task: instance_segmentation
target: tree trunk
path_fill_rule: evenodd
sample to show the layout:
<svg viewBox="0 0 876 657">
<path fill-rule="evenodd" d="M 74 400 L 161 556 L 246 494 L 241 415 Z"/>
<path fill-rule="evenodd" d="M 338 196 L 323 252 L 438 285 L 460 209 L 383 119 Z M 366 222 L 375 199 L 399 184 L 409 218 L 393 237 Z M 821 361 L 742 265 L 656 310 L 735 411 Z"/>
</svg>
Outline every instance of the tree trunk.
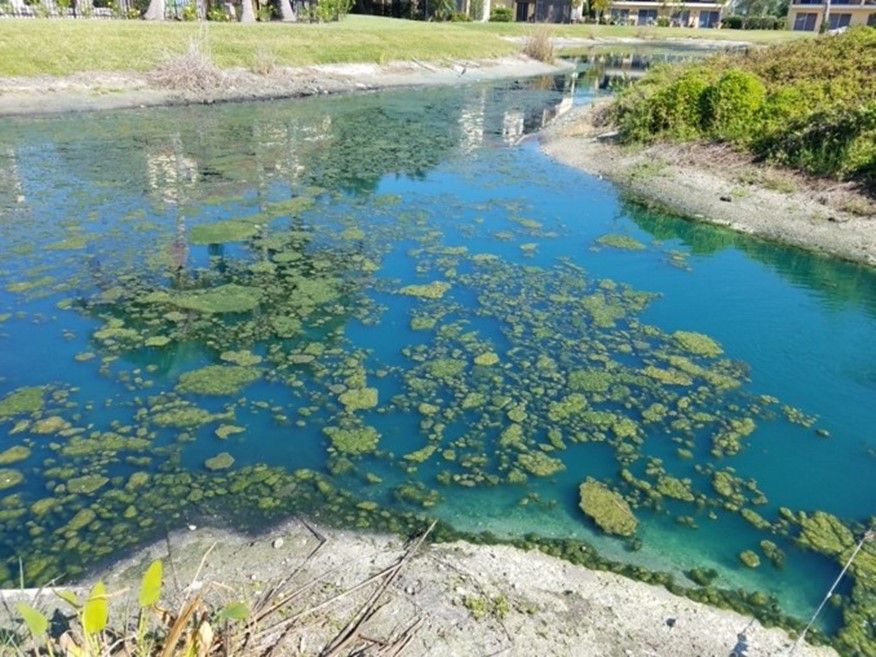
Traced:
<svg viewBox="0 0 876 657">
<path fill-rule="evenodd" d="M 251 23 L 256 21 L 256 17 L 254 12 L 253 1 L 251 0 L 242 0 L 241 5 L 241 13 L 240 22 L 245 23 Z"/>
<path fill-rule="evenodd" d="M 488 22 L 490 18 L 491 12 L 491 0 L 484 0 L 482 10 L 482 15 L 480 20 L 483 22 Z"/>
<path fill-rule="evenodd" d="M 165 0 L 150 0 L 149 6 L 144 16 L 145 20 L 165 20 Z"/>
<path fill-rule="evenodd" d="M 281 20 L 285 22 L 297 22 L 297 17 L 290 1 L 291 0 L 279 0 L 279 4 L 281 15 Z"/>
</svg>

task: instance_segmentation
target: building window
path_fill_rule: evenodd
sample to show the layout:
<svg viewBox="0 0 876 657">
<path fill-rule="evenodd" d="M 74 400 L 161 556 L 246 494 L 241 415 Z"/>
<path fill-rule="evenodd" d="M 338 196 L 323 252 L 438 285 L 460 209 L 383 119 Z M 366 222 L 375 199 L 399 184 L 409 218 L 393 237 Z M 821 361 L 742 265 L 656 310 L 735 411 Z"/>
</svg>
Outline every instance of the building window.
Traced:
<svg viewBox="0 0 876 657">
<path fill-rule="evenodd" d="M 851 13 L 833 13 L 829 15 L 828 28 L 832 30 L 850 26 Z"/>
<path fill-rule="evenodd" d="M 704 28 L 713 28 L 718 25 L 720 18 L 720 12 L 714 11 L 701 11 L 699 15 L 699 27 Z"/>
<path fill-rule="evenodd" d="M 657 15 L 658 13 L 656 9 L 650 10 L 652 9 L 645 10 L 641 8 L 638 12 L 637 25 L 646 25 L 655 24 L 657 20 Z"/>
<path fill-rule="evenodd" d="M 673 26 L 677 26 L 686 27 L 690 26 L 690 10 L 678 10 L 672 12 L 671 17 L 671 22 Z"/>
<path fill-rule="evenodd" d="M 876 13 L 872 13 L 874 14 L 870 14 L 868 18 L 867 25 L 871 27 L 876 27 Z"/>
<path fill-rule="evenodd" d="M 629 19 L 629 9 L 611 9 L 611 18 L 614 23 L 619 24 L 626 24 Z"/>
<path fill-rule="evenodd" d="M 814 31 L 816 26 L 817 18 L 817 13 L 798 13 L 795 18 L 793 30 L 798 31 Z"/>
</svg>

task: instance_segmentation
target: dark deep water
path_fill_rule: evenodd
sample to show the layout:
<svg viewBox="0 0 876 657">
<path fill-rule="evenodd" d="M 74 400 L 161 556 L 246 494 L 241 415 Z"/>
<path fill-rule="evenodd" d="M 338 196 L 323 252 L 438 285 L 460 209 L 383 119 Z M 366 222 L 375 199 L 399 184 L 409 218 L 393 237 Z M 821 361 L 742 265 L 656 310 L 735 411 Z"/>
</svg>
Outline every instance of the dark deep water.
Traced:
<svg viewBox="0 0 876 657">
<path fill-rule="evenodd" d="M 19 555 L 29 582 L 42 583 L 196 518 L 249 526 L 306 510 L 343 525 L 369 526 L 376 507 L 434 514 L 465 530 L 583 538 L 613 558 L 679 573 L 696 566 L 717 569 L 719 586 L 766 590 L 792 615 L 807 617 L 838 570 L 834 560 L 799 547 L 779 510 L 830 512 L 849 524 L 868 520 L 876 495 L 876 275 L 873 271 L 660 214 L 626 201 L 612 185 L 549 161 L 525 135 L 607 85 L 605 75 L 586 69 L 575 85 L 563 78 L 272 103 L 160 109 L 0 122 L 0 557 L 0 580 L 17 581 Z M 641 547 L 601 533 L 578 508 L 578 486 L 590 476 L 616 489 L 634 505 Z M 758 546 L 767 538 L 787 554 L 784 568 L 775 568 Z M 745 568 L 737 556 L 744 549 L 760 554 L 760 568 Z M 840 622 L 831 610 L 826 628 Z"/>
</svg>

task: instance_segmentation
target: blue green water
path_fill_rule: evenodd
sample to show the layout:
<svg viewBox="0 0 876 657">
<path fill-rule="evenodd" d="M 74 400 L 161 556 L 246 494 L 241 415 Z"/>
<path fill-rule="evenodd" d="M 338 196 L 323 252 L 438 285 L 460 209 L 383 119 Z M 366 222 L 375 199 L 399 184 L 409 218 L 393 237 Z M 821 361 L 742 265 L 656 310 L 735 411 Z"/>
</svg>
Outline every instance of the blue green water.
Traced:
<svg viewBox="0 0 876 657">
<path fill-rule="evenodd" d="M 563 78 L 283 102 L 142 110 L 68 117 L 5 120 L 0 129 L 0 397 L 37 385 L 38 406 L 0 416 L 0 464 L 3 578 L 16 580 L 19 556 L 32 583 L 68 574 L 189 521 L 254 525 L 291 515 L 302 468 L 317 472 L 318 492 L 308 493 L 307 512 L 342 525 L 367 526 L 374 506 L 441 517 L 461 530 L 583 538 L 614 559 L 681 574 L 693 567 L 715 568 L 720 586 L 775 594 L 785 613 L 806 618 L 836 574 L 836 562 L 796 544 L 797 528 L 778 513 L 824 510 L 853 526 L 874 514 L 876 481 L 876 272 L 658 213 L 626 200 L 613 185 L 550 161 L 527 136 L 564 108 L 599 93 L 584 75 L 577 86 Z M 578 507 L 578 486 L 590 476 L 616 490 L 633 505 L 640 545 L 604 534 Z M 666 476 L 684 481 L 689 501 L 646 494 Z M 715 447 L 714 437 L 749 420 L 756 428 L 728 449 Z M 734 476 L 738 500 L 723 499 L 710 483 L 719 469 Z M 785 567 L 775 568 L 757 546 L 768 538 L 786 553 Z M 345 507 L 319 505 L 329 483 L 352 496 Z M 234 459 L 228 470 L 206 470 L 205 461 L 223 451 Z M 740 550 L 755 550 L 762 563 L 754 570 L 739 563 Z M 243 379 L 227 390 L 210 388 L 231 371 Z M 767 525 L 758 529 L 739 514 L 754 509 Z M 830 631 L 842 622 L 832 609 L 822 623 Z"/>
</svg>

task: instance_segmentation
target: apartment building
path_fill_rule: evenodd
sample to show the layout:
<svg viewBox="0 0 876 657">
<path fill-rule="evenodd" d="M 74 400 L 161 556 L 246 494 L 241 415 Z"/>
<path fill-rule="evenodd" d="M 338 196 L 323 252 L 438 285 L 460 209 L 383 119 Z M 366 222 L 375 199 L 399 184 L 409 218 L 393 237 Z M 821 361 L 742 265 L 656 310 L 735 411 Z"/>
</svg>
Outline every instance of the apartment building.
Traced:
<svg viewBox="0 0 876 657">
<path fill-rule="evenodd" d="M 830 30 L 859 25 L 867 25 L 876 27 L 876 0 L 832 0 L 828 3 L 822 0 L 791 0 L 788 13 L 788 29 L 800 31 L 820 31 L 827 15 L 827 22 L 826 29 Z"/>
<path fill-rule="evenodd" d="M 695 0 L 686 2 L 658 0 L 616 0 L 610 5 L 609 14 L 614 22 L 619 24 L 640 25 L 650 25 L 657 24 L 659 18 L 666 18 L 672 26 L 700 28 L 719 28 L 721 19 L 728 9 L 724 3 L 712 1 L 699 1 Z"/>
</svg>

